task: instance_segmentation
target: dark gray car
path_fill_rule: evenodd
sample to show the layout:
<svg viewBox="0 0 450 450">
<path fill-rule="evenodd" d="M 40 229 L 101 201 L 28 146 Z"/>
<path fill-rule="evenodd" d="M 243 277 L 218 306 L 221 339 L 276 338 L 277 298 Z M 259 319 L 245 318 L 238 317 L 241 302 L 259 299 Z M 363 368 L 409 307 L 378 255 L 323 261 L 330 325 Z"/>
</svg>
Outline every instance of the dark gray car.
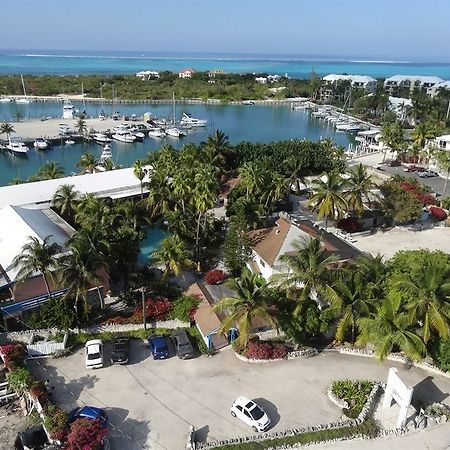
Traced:
<svg viewBox="0 0 450 450">
<path fill-rule="evenodd" d="M 189 359 L 195 357 L 195 352 L 186 332 L 182 329 L 178 329 L 171 333 L 171 337 L 174 343 L 175 348 L 178 358 L 183 359 Z"/>
</svg>

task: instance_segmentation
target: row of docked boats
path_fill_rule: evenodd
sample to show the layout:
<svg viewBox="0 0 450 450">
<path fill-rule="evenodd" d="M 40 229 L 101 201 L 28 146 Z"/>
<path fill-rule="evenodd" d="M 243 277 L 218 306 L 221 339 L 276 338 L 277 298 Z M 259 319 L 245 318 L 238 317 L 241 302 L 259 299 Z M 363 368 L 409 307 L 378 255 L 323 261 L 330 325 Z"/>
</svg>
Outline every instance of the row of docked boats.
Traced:
<svg viewBox="0 0 450 450">
<path fill-rule="evenodd" d="M 311 112 L 311 114 L 314 118 L 323 120 L 336 128 L 336 131 L 340 132 L 355 133 L 366 130 L 371 127 L 369 125 L 356 119 L 353 117 L 345 114 L 335 108 L 331 106 L 318 107 L 318 108 Z"/>
<path fill-rule="evenodd" d="M 19 138 L 12 138 L 8 140 L 5 146 L 6 150 L 14 154 L 21 155 L 27 155 L 29 151 L 29 147 Z M 45 139 L 41 138 L 36 138 L 33 143 L 33 147 L 38 150 L 45 150 L 49 148 L 49 144 Z"/>
</svg>

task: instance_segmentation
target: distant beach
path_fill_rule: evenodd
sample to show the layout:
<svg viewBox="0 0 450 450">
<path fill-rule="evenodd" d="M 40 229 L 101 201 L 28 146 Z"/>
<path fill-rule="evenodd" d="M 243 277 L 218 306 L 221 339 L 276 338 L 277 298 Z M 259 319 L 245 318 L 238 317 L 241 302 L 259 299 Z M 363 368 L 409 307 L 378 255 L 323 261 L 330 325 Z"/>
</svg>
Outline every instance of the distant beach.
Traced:
<svg viewBox="0 0 450 450">
<path fill-rule="evenodd" d="M 205 71 L 219 68 L 232 73 L 266 73 L 283 75 L 287 73 L 290 77 L 302 79 L 309 78 L 312 71 L 321 76 L 331 73 L 368 75 L 378 78 L 384 78 L 398 74 L 413 75 L 427 75 L 450 79 L 450 63 L 377 60 L 370 58 L 327 59 L 296 56 L 256 55 L 216 55 L 150 54 L 146 53 L 136 54 L 107 53 L 103 55 L 87 53 L 83 54 L 43 51 L 0 51 L 0 74 L 66 75 L 71 74 L 129 74 L 145 70 L 170 71 L 177 72 L 189 66 L 199 71 Z"/>
</svg>

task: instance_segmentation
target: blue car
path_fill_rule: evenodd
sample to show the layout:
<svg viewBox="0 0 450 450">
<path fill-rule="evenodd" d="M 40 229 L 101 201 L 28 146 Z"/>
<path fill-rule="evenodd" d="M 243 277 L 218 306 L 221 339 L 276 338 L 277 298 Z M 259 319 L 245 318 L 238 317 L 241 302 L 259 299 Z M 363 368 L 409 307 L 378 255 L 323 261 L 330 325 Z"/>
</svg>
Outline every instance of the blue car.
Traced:
<svg viewBox="0 0 450 450">
<path fill-rule="evenodd" d="M 153 359 L 165 359 L 169 357 L 169 352 L 166 341 L 165 337 L 157 335 L 156 336 L 152 336 L 148 338 L 148 343 Z"/>
<path fill-rule="evenodd" d="M 69 421 L 72 422 L 80 418 L 86 418 L 92 420 L 99 420 L 102 425 L 106 427 L 107 425 L 107 414 L 103 409 L 91 406 L 83 406 L 85 407 L 80 407 L 73 410 L 69 413 Z"/>
</svg>

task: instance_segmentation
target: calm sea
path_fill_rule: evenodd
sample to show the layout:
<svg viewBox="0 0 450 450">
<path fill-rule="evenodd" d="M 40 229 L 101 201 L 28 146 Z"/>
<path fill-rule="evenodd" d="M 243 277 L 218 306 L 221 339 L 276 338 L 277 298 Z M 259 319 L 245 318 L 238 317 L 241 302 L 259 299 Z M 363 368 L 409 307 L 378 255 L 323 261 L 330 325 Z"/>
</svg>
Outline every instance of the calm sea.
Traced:
<svg viewBox="0 0 450 450">
<path fill-rule="evenodd" d="M 413 75 L 433 75 L 450 80 L 450 63 L 430 63 L 399 61 L 374 61 L 369 58 L 333 58 L 265 55 L 215 55 L 140 53 L 119 53 L 111 52 L 99 54 L 92 52 L 61 52 L 10 50 L 0 50 L 0 74 L 102 74 L 135 73 L 142 70 L 165 70 L 177 72 L 189 66 L 199 71 L 204 71 L 220 68 L 228 72 L 239 73 L 255 73 L 287 74 L 294 78 L 308 78 L 313 70 L 321 76 L 332 73 L 341 73 L 368 75 L 378 78 L 382 78 L 398 74 Z"/>
<path fill-rule="evenodd" d="M 306 138 L 312 140 L 323 138 L 332 138 L 337 143 L 346 147 L 353 142 L 352 136 L 344 133 L 337 133 L 332 127 L 321 121 L 310 116 L 307 112 L 291 110 L 288 106 L 202 105 L 177 105 L 177 116 L 180 117 L 183 111 L 190 112 L 194 117 L 208 119 L 208 127 L 189 130 L 187 137 L 181 139 L 167 138 L 163 141 L 147 137 L 143 143 L 126 144 L 113 141 L 112 146 L 113 160 L 116 165 L 131 166 L 136 159 L 143 158 L 149 152 L 155 152 L 165 141 L 177 148 L 188 142 L 201 143 L 216 129 L 221 129 L 228 135 L 231 142 L 245 141 L 266 143 L 277 140 Z M 40 166 L 49 161 L 55 161 L 62 165 L 68 175 L 72 172 L 77 172 L 76 164 L 84 152 L 91 152 L 98 158 L 101 154 L 101 146 L 87 143 L 70 146 L 56 146 L 44 152 L 31 149 L 26 157 L 18 157 L 5 152 L 0 152 L 0 185 L 7 185 L 13 177 L 27 178 L 35 174 Z M 63 106 L 59 103 L 32 103 L 28 105 L 0 104 L 0 121 L 10 120 L 17 108 L 25 119 L 45 116 L 61 117 Z M 149 110 L 155 116 L 167 118 L 171 117 L 171 105 L 141 104 L 139 105 L 121 105 L 117 107 L 121 113 L 141 115 Z M 86 103 L 87 114 L 97 116 L 102 108 L 100 104 Z M 111 104 L 105 107 L 105 113 L 111 114 Z M 76 108 L 83 110 L 82 103 L 74 103 Z"/>
</svg>

